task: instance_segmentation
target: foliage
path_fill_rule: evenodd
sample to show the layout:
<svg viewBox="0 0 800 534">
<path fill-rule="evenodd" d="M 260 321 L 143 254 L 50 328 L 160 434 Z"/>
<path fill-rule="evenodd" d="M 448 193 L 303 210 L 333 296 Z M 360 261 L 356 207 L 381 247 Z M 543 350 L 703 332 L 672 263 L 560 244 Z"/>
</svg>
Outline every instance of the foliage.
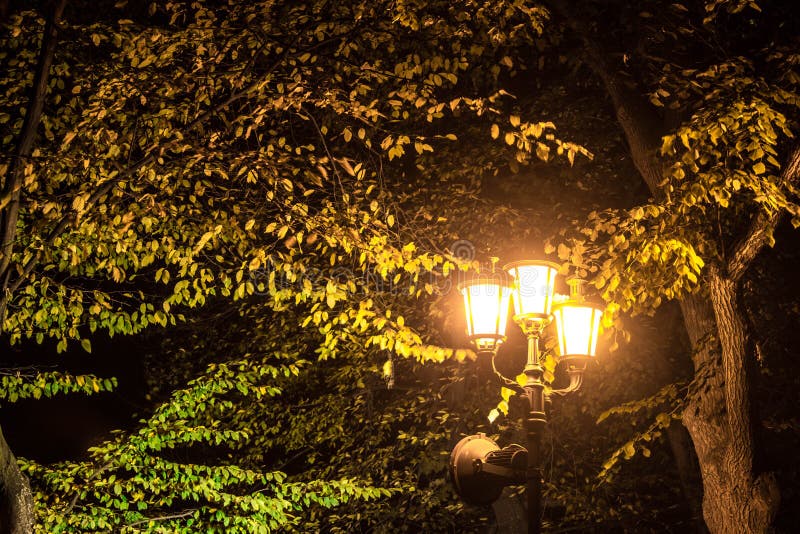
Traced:
<svg viewBox="0 0 800 534">
<path fill-rule="evenodd" d="M 36 488 L 40 532 L 105 532 L 110 530 L 124 532 L 268 532 L 298 521 L 301 511 L 313 504 L 331 508 L 351 499 L 369 500 L 391 495 L 392 491 L 364 485 L 354 478 L 303 483 L 287 481 L 285 474 L 278 470 L 264 470 L 247 464 L 235 453 L 254 440 L 252 428 L 242 422 L 239 408 L 243 402 L 270 403 L 281 390 L 272 383 L 279 379 L 297 375 L 301 371 L 297 363 L 276 365 L 251 357 L 235 362 L 211 366 L 204 375 L 190 382 L 186 388 L 177 391 L 131 434 L 119 434 L 117 438 L 91 450 L 91 461 L 78 463 L 68 462 L 49 467 L 27 462 L 23 467 L 41 486 Z M 191 450 L 202 445 L 208 450 L 205 463 L 193 463 Z M 208 456 L 219 458 L 216 463 L 208 463 Z"/>
<path fill-rule="evenodd" d="M 704 11 L 655 1 L 622 9 L 615 22 L 633 15 L 641 24 L 617 24 L 607 37 L 631 53 L 632 76 L 661 112 L 679 118 L 660 144 L 661 180 L 656 198 L 597 202 L 596 191 L 621 182 L 616 164 L 625 145 L 608 133 L 609 109 L 591 119 L 563 111 L 580 100 L 561 86 L 575 84 L 590 95 L 582 104 L 597 108 L 598 87 L 588 81 L 569 40 L 541 8 L 519 0 L 432 2 L 229 2 L 158 3 L 68 10 L 34 154 L 25 164 L 19 230 L 4 283 L 2 330 L 12 340 L 57 338 L 59 351 L 99 330 L 126 335 L 166 326 L 163 351 L 150 360 L 156 409 L 137 428 L 95 448 L 89 461 L 46 466 L 29 461 L 24 466 L 36 486 L 42 531 L 192 531 L 325 530 L 446 531 L 485 521 L 485 510 L 464 509 L 444 482 L 446 454 L 461 435 L 482 429 L 506 440 L 516 430 L 512 418 L 484 419 L 492 406 L 511 410 L 509 394 L 471 375 L 477 365 L 448 333 L 461 327 L 459 302 L 452 289 L 462 276 L 480 267 L 474 252 L 517 255 L 539 247 L 539 239 L 563 207 L 564 192 L 589 191 L 569 226 L 543 249 L 592 282 L 607 305 L 604 326 L 628 341 L 621 312 L 654 313 L 664 302 L 703 290 L 703 273 L 722 259 L 735 232 L 752 212 L 798 214 L 795 188 L 781 179 L 781 158 L 797 127 L 797 56 L 785 42 L 737 54 L 727 35 L 752 2 L 708 2 Z M 587 525 L 646 516 L 647 504 L 617 469 L 617 459 L 652 451 L 653 461 L 667 462 L 668 455 L 651 443 L 671 420 L 682 395 L 668 387 L 648 399 L 670 377 L 610 414 L 643 408 L 644 431 L 609 419 L 605 439 L 587 445 L 587 453 L 555 456 L 548 495 Z M 35 12 L 13 14 L 0 47 L 0 147 L 9 155 L 19 132 L 43 22 Z M 585 410 L 557 422 L 573 440 L 598 414 Z M 636 373 L 620 366 L 609 380 L 624 390 Z M 577 144 L 571 134 L 594 120 L 597 136 Z M 601 22 L 608 13 L 600 3 L 587 3 L 587 16 Z M 4 181 L 11 161 L 0 161 Z M 608 484 L 597 490 L 597 471 Z M 456 249 L 470 239 L 466 256 Z"/>
<path fill-rule="evenodd" d="M 674 419 L 680 419 L 680 413 L 683 408 L 683 403 L 679 401 L 682 396 L 676 384 L 668 384 L 652 396 L 615 406 L 604 412 L 597 418 L 597 423 L 600 423 L 612 415 L 625 415 L 636 425 L 636 420 L 629 416 L 645 410 L 649 412 L 656 408 L 662 408 L 666 402 L 669 412 L 659 411 L 654 417 L 648 413 L 653 422 L 644 430 L 637 433 L 628 441 L 612 453 L 604 463 L 598 477 L 605 480 L 609 479 L 609 473 L 617 467 L 620 458 L 629 460 L 639 451 L 646 459 L 652 455 L 648 444 L 661 436 L 663 432 L 672 424 Z"/>
<path fill-rule="evenodd" d="M 233 300 L 236 315 L 249 329 L 233 331 L 252 346 L 246 351 L 203 343 L 195 347 L 208 369 L 197 379 L 198 362 L 173 360 L 171 394 L 163 385 L 152 393 L 164 403 L 138 429 L 92 449 L 90 461 L 44 466 L 28 461 L 24 468 L 35 484 L 42 531 L 164 530 L 255 531 L 331 522 L 331 528 L 380 523 L 380 514 L 399 506 L 409 512 L 407 528 L 440 528 L 458 506 L 441 478 L 449 441 L 467 427 L 445 410 L 440 395 L 426 398 L 424 381 L 415 381 L 418 397 L 390 399 L 384 416 L 375 420 L 362 402 L 350 403 L 391 354 L 398 369 L 413 369 L 411 362 L 465 360 L 469 352 L 442 347 L 439 326 L 427 320 L 435 306 L 451 307 L 453 280 L 478 264 L 474 257 L 453 256 L 447 246 L 479 225 L 474 211 L 493 212 L 491 203 L 480 199 L 481 180 L 512 160 L 517 165 L 560 156 L 570 162 L 585 149 L 556 137 L 553 123 L 513 109 L 513 98 L 499 87 L 500 78 L 514 73 L 527 42 L 541 31 L 545 12 L 521 2 L 465 3 L 262 3 L 121 5 L 121 11 L 66 11 L 35 151 L 25 166 L 17 236 L 5 279 L 3 330 L 10 340 L 56 338 L 59 351 L 99 330 L 130 335 L 152 326 L 178 326 L 191 308 Z M 0 58 L 6 74 L 0 119 L 4 154 L 15 144 L 43 22 L 34 12 L 12 15 Z M 291 476 L 264 453 L 272 449 L 295 455 L 310 444 L 327 442 L 363 455 L 403 453 L 417 460 L 391 464 L 373 481 L 352 461 Z M 463 174 L 464 159 L 449 157 L 458 139 L 475 143 L 480 173 Z M 322 411 L 303 412 L 309 386 L 319 380 L 333 388 Z M 305 365 L 311 363 L 297 392 L 283 403 L 274 397 L 300 377 L 273 376 Z M 420 412 L 431 414 L 429 428 L 416 430 L 407 417 Z M 504 228 L 515 213 L 502 208 L 489 217 Z M 505 135 L 488 150 L 484 146 L 502 126 Z M 497 239 L 476 230 L 476 245 Z M 373 442 L 354 431 L 375 428 Z M 350 506 L 338 515 L 322 510 Z M 382 505 L 363 504 L 380 496 Z"/>
<path fill-rule="evenodd" d="M 749 55 L 717 59 L 718 53 L 684 55 L 666 52 L 670 45 L 682 50 L 712 36 L 723 42 L 724 23 L 699 28 L 691 24 L 693 14 L 685 9 L 677 16 L 681 32 L 698 40 L 688 44 L 669 32 L 652 41 L 654 49 L 649 51 L 656 58 L 637 72 L 654 105 L 671 110 L 686 120 L 662 138 L 660 154 L 664 173 L 655 199 L 633 208 L 599 211 L 576 223 L 574 231 L 567 231 L 548 248 L 589 276 L 609 304 L 609 311 L 626 310 L 653 312 L 661 303 L 698 290 L 705 264 L 721 262 L 740 223 L 755 211 L 769 215 L 788 210 L 795 225 L 800 224 L 796 187 L 781 177 L 780 148 L 796 135 L 800 90 L 796 56 L 787 45 L 749 49 Z M 707 4 L 709 11 L 718 10 L 721 3 L 734 14 L 748 3 L 715 2 Z M 659 21 L 652 21 L 644 30 L 657 31 Z M 664 20 L 665 25 L 678 22 Z"/>
<path fill-rule="evenodd" d="M 796 178 L 786 171 L 796 145 L 798 93 L 795 50 L 797 36 L 779 19 L 787 13 L 777 5 L 762 15 L 753 2 L 707 2 L 705 14 L 689 6 L 648 2 L 622 14 L 638 21 L 633 33 L 620 28 L 614 37 L 623 43 L 625 65 L 614 82 L 630 83 L 624 97 L 635 101 L 640 90 L 656 108 L 637 127 L 647 124 L 659 136 L 651 141 L 644 132 L 629 133 L 629 142 L 652 142 L 660 147 L 655 158 L 638 147 L 639 172 L 650 184 L 652 198 L 633 207 L 600 210 L 578 220 L 551 239 L 547 249 L 591 280 L 608 305 L 603 323 L 629 339 L 617 312 L 653 314 L 667 300 L 708 299 L 710 273 L 737 278 L 727 270 L 739 259 L 741 239 L 747 229 L 763 225 L 769 245 L 774 245 L 769 222 L 787 213 L 797 227 L 798 213 Z M 746 381 L 748 362 L 734 361 L 728 352 L 724 379 L 718 360 L 723 348 L 713 326 L 711 331 L 698 333 L 693 356 L 703 352 L 709 358 L 695 358 L 695 377 L 685 395 L 674 396 L 675 403 L 666 411 L 657 410 L 646 427 L 624 437 L 604 465 L 600 477 L 607 477 L 622 458 L 632 459 L 638 451 L 649 452 L 649 442 L 663 431 L 685 406 L 715 406 L 701 415 L 703 424 L 720 424 L 727 432 L 737 413 L 718 414 L 724 409 L 736 412 L 731 403 L 736 393 L 710 388 L 732 387 L 734 376 Z M 715 465 L 723 448 L 702 444 L 711 427 L 694 426 L 696 443 L 706 453 L 704 469 L 731 470 L 730 466 Z M 612 411 L 627 413 L 634 408 L 657 408 L 658 398 L 638 401 Z M 592 28 L 583 30 L 602 48 L 619 49 Z M 706 486 L 706 500 L 726 489 Z M 647 158 L 656 169 L 643 169 L 640 163 Z M 732 440 L 751 430 L 733 429 Z M 647 106 L 646 102 L 633 103 L 629 110 Z M 586 61 L 595 65 L 602 61 L 595 56 Z M 596 4 L 598 20 L 605 9 Z M 725 529 L 719 519 L 712 529 Z M 765 28 L 775 28 L 766 39 Z M 750 472 L 735 476 L 758 477 Z M 687 324 L 698 320 L 687 316 Z M 758 12 L 743 10 L 748 5 Z"/>
<path fill-rule="evenodd" d="M 501 66 L 483 72 L 486 59 L 509 52 L 528 30 L 522 19 L 490 38 L 480 16 L 460 34 L 447 29 L 460 22 L 459 9 L 441 18 L 435 4 L 413 14 L 404 3 L 395 13 L 381 5 L 232 5 L 212 9 L 201 4 L 152 4 L 148 15 L 131 8 L 132 19 L 86 21 L 72 28 L 72 37 L 59 51 L 51 85 L 51 105 L 42 120 L 43 138 L 25 172 L 21 241 L 15 248 L 10 271 L 19 272 L 3 328 L 13 341 L 26 337 L 67 339 L 81 337 L 82 325 L 115 333 L 134 333 L 151 324 L 170 325 L 183 317 L 175 308 L 195 307 L 213 295 L 241 297 L 268 290 L 276 310 L 290 303 L 307 305 L 314 326 L 337 325 L 321 315 L 355 289 L 332 279 L 323 290 L 280 291 L 267 279 L 257 288 L 250 275 L 262 268 L 295 284 L 311 267 L 347 265 L 397 283 L 405 276 L 417 283 L 420 273 L 453 270 L 441 254 L 430 254 L 394 231 L 399 210 L 385 190 L 383 166 L 412 150 L 419 156 L 457 138 L 425 126 L 451 113 L 498 115 L 499 94 L 490 90 Z M 20 122 L 9 113 L 21 104 L 39 27 L 33 13 L 15 15 L 3 57 L 8 69 L 4 143 L 12 143 Z M 546 123 L 521 123 L 515 118 L 522 153 L 536 137 L 573 157 L 578 149 L 555 139 Z M 488 98 L 458 97 L 458 77 L 488 82 Z M 384 314 L 366 301 L 355 328 L 367 328 L 365 316 Z M 403 346 L 419 345 L 414 335 L 399 326 Z M 540 27 L 541 12 L 523 10 L 528 20 Z M 386 49 L 386 57 L 372 58 L 375 48 Z M 334 351 L 332 334 L 326 351 Z M 453 32 L 459 39 L 441 38 Z"/>
<path fill-rule="evenodd" d="M 91 375 L 74 375 L 57 372 L 38 372 L 34 374 L 28 374 L 17 370 L 12 374 L 0 373 L 0 401 L 11 403 L 30 398 L 37 399 L 51 397 L 60 393 L 83 393 L 89 395 L 102 392 L 112 391 L 117 384 L 116 378 L 101 378 Z"/>
</svg>

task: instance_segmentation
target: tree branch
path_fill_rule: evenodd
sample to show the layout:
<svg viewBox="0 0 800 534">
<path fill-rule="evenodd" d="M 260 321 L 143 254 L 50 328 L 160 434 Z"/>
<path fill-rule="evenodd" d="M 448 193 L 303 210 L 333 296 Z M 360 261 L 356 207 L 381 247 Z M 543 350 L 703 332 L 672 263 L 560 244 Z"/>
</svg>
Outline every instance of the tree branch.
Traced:
<svg viewBox="0 0 800 534">
<path fill-rule="evenodd" d="M 148 523 L 167 520 L 174 519 L 178 519 L 190 516 L 195 513 L 198 509 L 189 509 L 179 513 L 151 518 L 138 521 L 131 523 L 126 526 L 131 527 L 143 524 Z"/>
<path fill-rule="evenodd" d="M 633 81 L 628 81 L 608 60 L 609 54 L 605 51 L 592 39 L 590 29 L 574 15 L 581 11 L 563 0 L 549 0 L 551 7 L 564 21 L 571 30 L 582 40 L 587 57 L 587 65 L 601 80 L 612 103 L 618 122 L 622 128 L 629 147 L 633 162 L 654 197 L 659 198 L 662 194 L 658 186 L 662 178 L 662 167 L 656 156 L 656 152 L 660 145 L 660 140 L 663 123 L 649 102 L 642 97 L 641 93 L 631 88 Z"/>
<path fill-rule="evenodd" d="M 0 298 L 0 333 L 5 316 L 6 290 L 10 277 L 9 267 L 16 234 L 25 164 L 32 153 L 35 137 L 41 118 L 47 91 L 49 74 L 55 51 L 60 20 L 67 0 L 57 0 L 47 18 L 29 103 L 25 115 L 15 156 L 10 164 L 8 177 L 0 196 L 0 278 L 3 282 Z M 0 530 L 14 534 L 30 534 L 34 526 L 33 497 L 28 480 L 20 470 L 15 457 L 0 431 Z M 3 2 L 3 17 L 8 6 Z"/>
<path fill-rule="evenodd" d="M 2 212 L 2 221 L 0 235 L 0 278 L 4 275 L 10 264 L 16 232 L 25 164 L 32 153 L 35 136 L 40 122 L 47 91 L 49 74 L 55 51 L 60 21 L 67 0 L 57 0 L 47 19 L 42 39 L 42 43 L 32 88 L 30 101 L 26 111 L 15 156 L 10 162 L 9 177 L 3 188 L 0 198 L 0 212 Z M 4 317 L 0 314 L 0 323 Z"/>
<path fill-rule="evenodd" d="M 88 483 L 95 479 L 107 469 L 112 466 L 112 462 L 108 462 L 93 472 L 91 476 L 85 481 Z M 80 491 L 76 491 L 73 497 L 65 510 L 64 515 L 69 514 L 75 506 L 77 502 L 80 495 Z"/>
<path fill-rule="evenodd" d="M 753 218 L 747 232 L 735 243 L 729 256 L 727 267 L 727 274 L 734 282 L 739 280 L 759 253 L 770 240 L 773 232 L 783 217 L 783 212 L 779 211 L 770 215 L 761 212 Z M 800 144 L 795 144 L 791 151 L 786 164 L 781 175 L 782 182 L 786 184 L 796 184 L 800 179 Z"/>
</svg>

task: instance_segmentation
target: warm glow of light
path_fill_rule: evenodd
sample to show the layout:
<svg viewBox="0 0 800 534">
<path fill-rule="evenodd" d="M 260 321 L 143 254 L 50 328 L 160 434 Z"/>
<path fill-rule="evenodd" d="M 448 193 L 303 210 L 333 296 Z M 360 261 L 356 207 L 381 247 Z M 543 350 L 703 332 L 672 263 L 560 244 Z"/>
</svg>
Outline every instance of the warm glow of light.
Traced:
<svg viewBox="0 0 800 534">
<path fill-rule="evenodd" d="M 555 317 L 560 353 L 562 357 L 595 357 L 600 323 L 602 313 L 600 309 L 589 305 L 573 303 L 565 303 L 556 307 L 553 312 Z"/>
<path fill-rule="evenodd" d="M 505 332 L 511 293 L 511 288 L 490 280 L 478 280 L 463 285 L 460 289 L 464 298 L 468 334 L 476 343 L 480 349 L 487 344 L 492 348 L 496 341 L 505 337 Z"/>
<path fill-rule="evenodd" d="M 558 270 L 558 266 L 549 262 L 524 261 L 507 264 L 504 269 L 513 277 L 515 282 L 514 293 L 514 306 L 516 315 L 538 318 L 545 318 L 549 316 L 552 309 L 555 281 Z"/>
</svg>

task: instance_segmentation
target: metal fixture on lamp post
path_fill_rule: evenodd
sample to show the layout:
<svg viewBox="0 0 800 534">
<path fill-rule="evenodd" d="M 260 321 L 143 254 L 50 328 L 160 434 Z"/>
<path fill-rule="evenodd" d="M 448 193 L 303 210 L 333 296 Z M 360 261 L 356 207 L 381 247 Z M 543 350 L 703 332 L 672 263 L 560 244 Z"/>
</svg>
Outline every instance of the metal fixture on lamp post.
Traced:
<svg viewBox="0 0 800 534">
<path fill-rule="evenodd" d="M 454 448 L 450 458 L 450 472 L 457 491 L 464 500 L 477 504 L 487 504 L 497 499 L 504 486 L 526 482 L 529 534 L 539 534 L 541 527 L 541 434 L 547 423 L 545 404 L 547 396 L 562 395 L 579 389 L 588 360 L 595 356 L 602 308 L 585 301 L 582 293 L 583 279 L 569 278 L 570 294 L 569 300 L 554 303 L 554 285 L 559 266 L 545 261 L 526 260 L 511 263 L 503 267 L 512 280 L 495 273 L 460 284 L 459 289 L 464 297 L 468 334 L 480 354 L 490 354 L 493 369 L 503 385 L 528 400 L 528 412 L 525 422 L 527 449 L 515 444 L 502 448 L 483 434 L 465 437 Z M 524 386 L 498 372 L 494 360 L 499 346 L 505 339 L 505 328 L 509 307 L 509 297 L 514 303 L 514 320 L 528 339 L 527 361 L 523 371 L 525 378 Z M 547 392 L 538 339 L 555 316 L 560 356 L 559 362 L 566 364 L 570 382 L 566 388 Z"/>
</svg>

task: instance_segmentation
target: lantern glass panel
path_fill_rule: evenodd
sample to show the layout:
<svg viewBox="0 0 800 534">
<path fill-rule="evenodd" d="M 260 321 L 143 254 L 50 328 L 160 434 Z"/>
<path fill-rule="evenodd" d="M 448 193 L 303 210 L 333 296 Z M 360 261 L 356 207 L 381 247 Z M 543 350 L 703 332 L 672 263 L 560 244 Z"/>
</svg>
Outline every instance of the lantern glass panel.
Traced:
<svg viewBox="0 0 800 534">
<path fill-rule="evenodd" d="M 602 313 L 597 307 L 585 305 L 565 303 L 556 307 L 554 311 L 560 352 L 562 357 L 572 356 L 595 357 L 600 323 Z"/>
<path fill-rule="evenodd" d="M 525 261 L 509 264 L 505 268 L 510 275 L 514 277 L 515 282 L 514 289 L 514 303 L 515 313 L 520 316 L 540 318 L 545 318 L 550 315 L 552 307 L 556 276 L 558 271 L 558 266 L 548 262 Z"/>
<path fill-rule="evenodd" d="M 479 340 L 484 339 L 497 339 L 504 338 L 509 308 L 509 301 L 511 294 L 511 288 L 497 283 L 480 281 L 466 284 L 460 288 L 464 298 L 468 335 L 473 339 Z"/>
</svg>

